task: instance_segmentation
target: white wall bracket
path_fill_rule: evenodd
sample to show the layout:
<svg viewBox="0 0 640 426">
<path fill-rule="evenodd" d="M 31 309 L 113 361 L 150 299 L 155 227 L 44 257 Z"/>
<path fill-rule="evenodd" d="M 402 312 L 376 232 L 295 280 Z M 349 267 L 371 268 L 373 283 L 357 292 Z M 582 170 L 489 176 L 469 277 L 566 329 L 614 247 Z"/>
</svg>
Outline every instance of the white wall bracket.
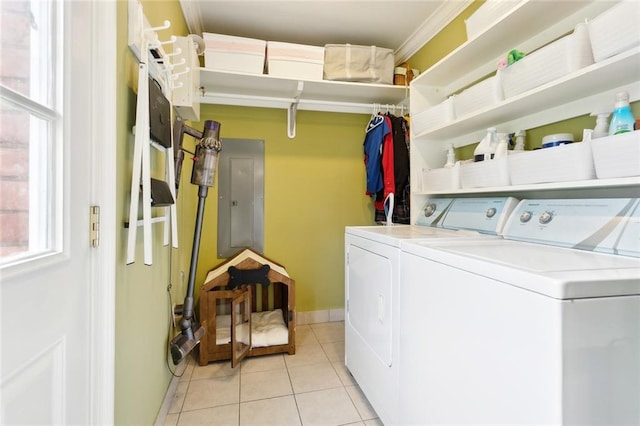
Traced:
<svg viewBox="0 0 640 426">
<path fill-rule="evenodd" d="M 296 127 L 297 109 L 299 104 L 300 98 L 304 88 L 304 82 L 299 80 L 297 87 L 296 93 L 293 102 L 289 105 L 287 115 L 287 133 L 289 138 L 291 139 L 295 138 L 296 134 Z"/>
</svg>

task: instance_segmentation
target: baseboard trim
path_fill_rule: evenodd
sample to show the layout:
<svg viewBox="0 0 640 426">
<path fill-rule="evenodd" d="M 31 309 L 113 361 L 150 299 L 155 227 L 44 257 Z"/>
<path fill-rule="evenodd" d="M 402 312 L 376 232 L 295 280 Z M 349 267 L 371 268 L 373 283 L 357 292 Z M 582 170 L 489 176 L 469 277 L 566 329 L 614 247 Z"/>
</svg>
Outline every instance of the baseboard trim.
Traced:
<svg viewBox="0 0 640 426">
<path fill-rule="evenodd" d="M 340 321 L 344 321 L 345 315 L 345 311 L 343 307 L 339 309 L 333 309 L 313 311 L 297 312 L 296 317 L 296 324 L 301 325 L 317 323 L 322 323 Z"/>
</svg>

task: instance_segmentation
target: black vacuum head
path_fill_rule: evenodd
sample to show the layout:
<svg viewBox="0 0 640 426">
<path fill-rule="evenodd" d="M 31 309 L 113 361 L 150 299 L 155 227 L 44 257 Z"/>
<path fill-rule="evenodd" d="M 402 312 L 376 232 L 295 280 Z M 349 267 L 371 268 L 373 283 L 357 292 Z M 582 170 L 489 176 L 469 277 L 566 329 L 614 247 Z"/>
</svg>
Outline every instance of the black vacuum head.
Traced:
<svg viewBox="0 0 640 426">
<path fill-rule="evenodd" d="M 190 339 L 185 332 L 183 332 L 176 336 L 170 343 L 170 349 L 174 365 L 178 365 L 199 343 L 205 333 L 205 328 L 198 323 L 194 323 L 191 328 L 192 329 L 194 338 Z"/>
</svg>

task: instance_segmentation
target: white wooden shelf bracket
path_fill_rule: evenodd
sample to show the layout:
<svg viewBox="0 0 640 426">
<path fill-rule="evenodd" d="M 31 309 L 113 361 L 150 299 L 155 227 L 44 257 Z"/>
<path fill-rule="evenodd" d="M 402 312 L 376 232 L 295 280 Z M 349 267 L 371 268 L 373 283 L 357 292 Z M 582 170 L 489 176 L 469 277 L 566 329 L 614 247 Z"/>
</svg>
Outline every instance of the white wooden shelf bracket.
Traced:
<svg viewBox="0 0 640 426">
<path fill-rule="evenodd" d="M 296 134 L 296 126 L 297 110 L 301 95 L 303 91 L 304 87 L 304 82 L 299 80 L 297 87 L 296 93 L 294 97 L 294 101 L 289 105 L 287 115 L 287 133 L 289 138 L 295 138 Z"/>
</svg>

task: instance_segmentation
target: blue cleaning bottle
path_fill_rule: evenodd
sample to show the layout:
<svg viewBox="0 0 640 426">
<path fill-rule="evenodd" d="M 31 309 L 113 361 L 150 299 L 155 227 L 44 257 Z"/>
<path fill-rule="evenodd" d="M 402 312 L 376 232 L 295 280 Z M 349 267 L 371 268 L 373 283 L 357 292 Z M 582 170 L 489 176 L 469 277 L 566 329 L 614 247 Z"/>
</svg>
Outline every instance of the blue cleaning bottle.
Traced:
<svg viewBox="0 0 640 426">
<path fill-rule="evenodd" d="M 609 135 L 619 134 L 633 131 L 634 129 L 635 119 L 631 111 L 629 103 L 629 94 L 626 92 L 619 92 L 616 96 L 615 108 L 611 120 L 609 128 Z"/>
</svg>

